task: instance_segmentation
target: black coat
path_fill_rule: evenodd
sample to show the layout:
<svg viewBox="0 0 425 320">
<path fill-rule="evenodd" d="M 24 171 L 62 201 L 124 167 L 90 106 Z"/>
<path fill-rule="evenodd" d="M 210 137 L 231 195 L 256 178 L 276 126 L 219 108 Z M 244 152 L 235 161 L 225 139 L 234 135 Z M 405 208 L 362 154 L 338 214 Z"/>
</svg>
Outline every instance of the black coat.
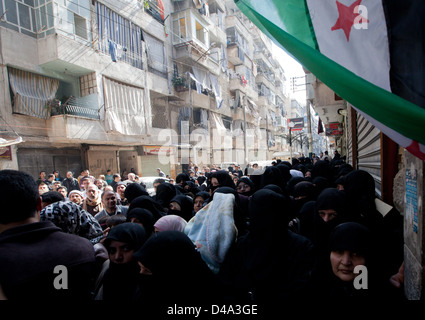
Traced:
<svg viewBox="0 0 425 320">
<path fill-rule="evenodd" d="M 251 197 L 249 205 L 250 225 L 250 230 L 248 234 L 240 239 L 229 251 L 220 269 L 219 276 L 227 290 L 229 303 L 242 302 L 247 303 L 254 301 L 258 303 L 266 303 L 272 305 L 279 306 L 281 301 L 290 300 L 304 299 L 309 290 L 316 259 L 312 243 L 306 238 L 287 230 L 285 211 L 287 202 L 285 197 L 271 190 L 264 189 L 258 191 Z"/>
<path fill-rule="evenodd" d="M 62 185 L 66 187 L 67 189 L 68 195 L 70 191 L 75 190 L 80 190 L 80 187 L 77 179 L 73 178 L 69 179 L 70 178 L 66 178 L 62 181 Z"/>
<path fill-rule="evenodd" d="M 95 252 L 90 241 L 79 236 L 65 233 L 51 222 L 50 221 L 26 224 L 9 229 L 0 234 L 0 282 L 7 298 L 11 300 L 29 301 L 38 300 L 48 301 L 52 299 L 56 300 L 75 299 L 83 300 L 90 299 L 90 294 L 93 285 L 94 275 Z M 54 268 L 59 265 L 67 267 L 67 281 L 68 289 L 57 290 L 54 286 L 55 277 L 66 277 L 65 271 L 58 271 L 54 274 Z"/>
</svg>

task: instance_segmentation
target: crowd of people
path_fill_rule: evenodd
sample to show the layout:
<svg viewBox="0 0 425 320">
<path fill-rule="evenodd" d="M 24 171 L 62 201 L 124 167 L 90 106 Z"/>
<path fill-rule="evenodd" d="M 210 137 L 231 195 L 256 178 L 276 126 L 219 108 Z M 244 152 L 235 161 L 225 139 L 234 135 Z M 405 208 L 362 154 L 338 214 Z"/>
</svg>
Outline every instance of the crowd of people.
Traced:
<svg viewBox="0 0 425 320">
<path fill-rule="evenodd" d="M 178 174 L 171 183 L 159 176 L 154 185 L 156 193 L 152 197 L 131 172 L 124 180 L 119 174 L 112 175 L 110 171 L 96 179 L 85 169 L 77 179 L 69 171 L 63 180 L 57 171 L 47 178 L 42 173 L 37 181 L 24 171 L 0 170 L 0 197 L 4 206 L 0 216 L 0 287 L 7 299 L 60 299 L 71 298 L 116 301 L 134 301 L 148 307 L 157 304 L 170 305 L 175 303 L 196 304 L 208 303 L 279 304 L 284 301 L 303 299 L 403 299 L 403 219 L 396 209 L 381 214 L 376 207 L 375 184 L 373 177 L 364 170 L 356 170 L 339 158 L 319 160 L 302 157 L 291 162 L 276 160 L 271 167 L 261 168 L 255 165 L 244 170 L 236 165 L 228 168 L 191 166 L 188 171 Z M 57 289 L 53 285 L 56 274 L 53 270 L 58 264 L 67 267 L 67 289 Z M 357 266 L 367 267 L 359 272 Z"/>
</svg>

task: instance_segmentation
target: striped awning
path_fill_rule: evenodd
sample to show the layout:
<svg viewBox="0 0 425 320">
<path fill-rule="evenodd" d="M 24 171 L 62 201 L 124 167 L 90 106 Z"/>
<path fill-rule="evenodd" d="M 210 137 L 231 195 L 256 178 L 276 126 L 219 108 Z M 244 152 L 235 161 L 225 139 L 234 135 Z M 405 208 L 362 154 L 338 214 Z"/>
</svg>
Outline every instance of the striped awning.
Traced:
<svg viewBox="0 0 425 320">
<path fill-rule="evenodd" d="M 124 135 L 138 135 L 147 134 L 148 126 L 151 127 L 151 122 L 150 115 L 145 113 L 147 112 L 144 102 L 144 89 L 126 84 L 103 76 L 103 84 L 105 104 L 105 128 L 107 132 L 113 132 L 120 133 Z"/>
<path fill-rule="evenodd" d="M 12 68 L 8 68 L 10 86 L 14 95 L 13 105 L 12 108 L 14 113 L 17 113 L 45 119 L 50 118 L 50 108 L 47 107 L 48 102 L 54 99 L 59 86 L 59 80 L 32 73 L 25 71 Z"/>
</svg>

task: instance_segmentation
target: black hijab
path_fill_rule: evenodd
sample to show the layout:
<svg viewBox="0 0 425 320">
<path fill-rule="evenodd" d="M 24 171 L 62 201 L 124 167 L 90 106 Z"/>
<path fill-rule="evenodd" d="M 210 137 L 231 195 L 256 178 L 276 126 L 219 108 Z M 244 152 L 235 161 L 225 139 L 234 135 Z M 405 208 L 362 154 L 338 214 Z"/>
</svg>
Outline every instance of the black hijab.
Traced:
<svg viewBox="0 0 425 320">
<path fill-rule="evenodd" d="M 352 222 L 346 222 L 335 227 L 330 236 L 329 241 L 328 252 L 337 251 L 344 251 L 346 250 L 364 257 L 368 273 L 368 290 L 356 290 L 352 282 L 344 282 L 332 273 L 331 274 L 329 281 L 325 286 L 329 292 L 329 298 L 336 300 L 359 299 L 374 299 L 372 298 L 377 292 L 377 288 L 382 286 L 376 286 L 377 279 L 373 265 L 373 258 L 371 254 L 374 250 L 373 238 L 371 237 L 371 233 L 368 228 L 358 223 Z M 377 295 L 377 299 L 383 297 L 382 293 Z M 389 282 L 387 278 L 385 282 Z"/>
<path fill-rule="evenodd" d="M 285 188 L 286 184 L 285 180 L 282 178 L 280 169 L 275 166 L 271 166 L 267 167 L 262 175 L 261 182 L 261 188 L 262 188 L 267 185 L 272 184 L 278 185 L 281 188 Z"/>
<path fill-rule="evenodd" d="M 149 196 L 149 194 L 143 186 L 138 183 L 130 183 L 126 188 L 124 192 L 125 197 L 128 201 L 130 203 L 136 198 L 143 195 L 148 196 Z"/>
<path fill-rule="evenodd" d="M 203 198 L 205 202 L 206 201 L 209 200 L 210 194 L 206 191 L 201 191 L 197 193 L 196 192 L 194 199 L 199 196 Z"/>
<path fill-rule="evenodd" d="M 190 176 L 186 173 L 181 173 L 176 176 L 176 184 L 178 184 L 182 182 L 184 183 L 185 182 L 190 180 Z"/>
<path fill-rule="evenodd" d="M 174 210 L 168 210 L 168 214 L 172 214 L 177 215 L 181 217 L 186 221 L 189 221 L 193 216 L 193 200 L 189 197 L 185 195 L 177 195 L 170 200 L 170 203 L 174 202 L 178 203 L 181 209 L 180 211 Z"/>
<path fill-rule="evenodd" d="M 372 241 L 371 234 L 368 228 L 358 223 L 352 222 L 347 222 L 339 225 L 333 230 L 330 236 L 329 241 L 329 252 L 334 251 L 342 251 L 347 250 L 365 257 L 367 264 L 367 259 L 370 258 L 372 245 Z"/>
<path fill-rule="evenodd" d="M 146 239 L 146 233 L 144 227 L 137 224 L 126 222 L 113 227 L 109 232 L 104 242 L 105 247 L 109 250 L 109 246 L 112 240 L 126 243 L 134 250 L 138 250 L 142 246 Z"/>
<path fill-rule="evenodd" d="M 210 174 L 209 178 L 210 182 L 212 178 L 216 178 L 219 184 L 219 187 L 229 187 L 235 189 L 235 185 L 233 180 L 232 178 L 227 171 L 223 170 L 218 170 L 220 171 L 216 171 Z"/>
<path fill-rule="evenodd" d="M 150 290 L 150 294 L 149 299 L 154 303 L 162 302 L 166 305 L 172 303 L 180 302 L 191 303 L 210 303 L 217 300 L 216 280 L 213 274 L 196 250 L 195 245 L 184 233 L 176 231 L 165 231 L 154 234 L 133 256 L 150 270 L 154 279 L 154 286 Z"/>
<path fill-rule="evenodd" d="M 313 179 L 319 176 L 326 178 L 331 185 L 333 182 L 333 176 L 332 169 L 328 161 L 320 160 L 313 165 L 312 170 L 312 177 Z"/>
<path fill-rule="evenodd" d="M 227 287 L 230 294 L 242 299 L 254 299 L 265 302 L 272 297 L 279 298 L 279 292 L 287 278 L 288 238 L 288 232 L 285 213 L 287 198 L 271 190 L 260 189 L 251 196 L 249 204 L 249 214 L 250 222 L 248 234 L 238 240 L 228 253 L 220 269 L 219 276 Z M 249 297 L 248 291 L 254 292 L 254 296 Z"/>
<path fill-rule="evenodd" d="M 343 180 L 344 191 L 345 191 L 347 198 L 347 207 L 351 220 L 359 222 L 369 227 L 372 231 L 379 230 L 379 227 L 383 219 L 382 215 L 376 210 L 375 197 L 375 182 L 373 177 L 367 172 L 363 170 L 354 170 L 345 176 Z"/>
<path fill-rule="evenodd" d="M 278 186 L 274 184 L 271 184 L 264 186 L 263 189 L 268 189 L 273 191 L 279 194 L 284 195 L 284 191 Z"/>
<path fill-rule="evenodd" d="M 156 202 L 157 202 L 164 208 L 168 208 L 168 205 L 170 201 L 177 193 L 176 189 L 173 184 L 167 183 L 162 183 L 157 186 L 157 188 L 155 198 Z"/>
<path fill-rule="evenodd" d="M 141 208 L 149 210 L 152 214 L 155 222 L 161 217 L 165 215 L 164 209 L 161 207 L 162 206 L 150 197 L 150 196 L 143 195 L 134 199 L 130 204 L 128 211 L 130 211 L 134 208 Z"/>
<path fill-rule="evenodd" d="M 110 301 L 136 301 L 140 299 L 139 274 L 139 268 L 136 260 L 123 264 L 116 264 L 111 261 L 108 269 L 105 273 L 103 280 L 103 300 Z M 147 236 L 144 228 L 138 224 L 126 222 L 112 228 L 109 232 L 104 243 L 109 253 L 111 241 L 113 240 L 125 243 L 133 250 L 136 251 L 142 247 L 146 240 Z"/>
<path fill-rule="evenodd" d="M 251 190 L 247 192 L 239 193 L 247 196 L 251 196 L 255 191 L 255 186 L 252 180 L 248 177 L 241 177 L 238 181 L 236 185 L 237 188 L 241 182 L 242 182 L 250 186 Z"/>
<path fill-rule="evenodd" d="M 142 224 L 145 229 L 147 235 L 149 236 L 153 233 L 154 229 L 154 218 L 152 214 L 149 210 L 141 208 L 132 208 L 132 210 L 128 211 L 127 215 L 127 219 L 128 223 L 131 219 L 131 218 L 135 218 Z"/>
</svg>

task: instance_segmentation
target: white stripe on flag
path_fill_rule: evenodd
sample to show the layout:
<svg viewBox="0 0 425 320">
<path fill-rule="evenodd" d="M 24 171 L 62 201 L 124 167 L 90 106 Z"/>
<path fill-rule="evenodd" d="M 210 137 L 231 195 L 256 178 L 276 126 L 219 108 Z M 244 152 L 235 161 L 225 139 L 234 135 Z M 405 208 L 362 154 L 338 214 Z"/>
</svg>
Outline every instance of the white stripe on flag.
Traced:
<svg viewBox="0 0 425 320">
<path fill-rule="evenodd" d="M 355 24 L 351 27 L 348 41 L 343 29 L 332 30 L 340 16 L 337 3 L 339 2 L 341 7 L 351 7 L 356 1 L 354 0 L 307 0 L 311 18 L 318 43 L 321 53 L 363 78 L 376 85 L 390 92 L 389 68 L 390 70 L 389 49 L 386 22 L 381 1 L 373 0 L 366 0 L 358 1 L 360 5 L 358 13 L 370 22 L 362 25 L 368 29 L 357 29 L 361 24 Z M 358 17 L 356 21 L 363 22 Z"/>
</svg>

